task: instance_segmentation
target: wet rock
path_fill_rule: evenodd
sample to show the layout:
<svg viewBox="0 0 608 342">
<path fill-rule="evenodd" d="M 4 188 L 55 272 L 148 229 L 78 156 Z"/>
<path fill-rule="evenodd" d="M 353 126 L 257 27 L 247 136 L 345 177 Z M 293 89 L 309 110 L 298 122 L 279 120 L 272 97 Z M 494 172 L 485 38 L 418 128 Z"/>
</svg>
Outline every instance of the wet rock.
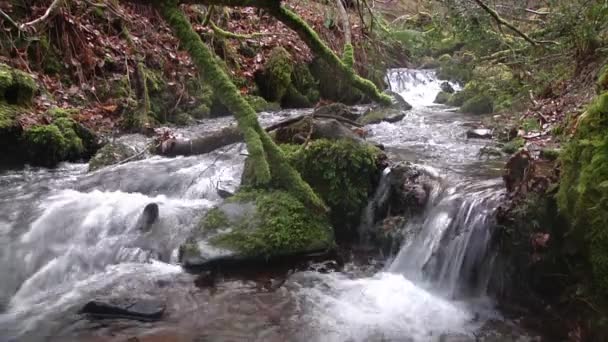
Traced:
<svg viewBox="0 0 608 342">
<path fill-rule="evenodd" d="M 421 212 L 425 207 L 427 202 L 436 177 L 420 167 L 411 163 L 407 162 L 398 164 L 392 167 L 391 178 L 390 214 L 395 215 L 409 215 Z"/>
<path fill-rule="evenodd" d="M 492 130 L 488 129 L 484 129 L 478 128 L 480 129 L 473 129 L 469 130 L 466 134 L 467 138 L 474 139 L 492 139 L 493 133 L 492 135 Z"/>
<path fill-rule="evenodd" d="M 442 91 L 438 93 L 434 101 L 434 103 L 441 104 L 445 104 L 449 102 L 451 96 L 452 95 L 444 91 Z"/>
<path fill-rule="evenodd" d="M 146 205 L 138 221 L 137 226 L 138 229 L 144 231 L 149 231 L 151 226 L 158 220 L 159 216 L 159 208 L 158 204 L 154 203 L 149 203 L 151 204 Z"/>
<path fill-rule="evenodd" d="M 440 87 L 442 91 L 449 94 L 453 94 L 455 91 L 455 90 L 449 82 L 443 82 L 440 86 Z"/>
<path fill-rule="evenodd" d="M 134 157 L 139 153 L 132 147 L 120 142 L 112 142 L 107 144 L 97 151 L 97 152 L 89 162 L 89 172 L 97 170 L 104 167 L 116 164 L 129 158 L 138 159 Z"/>
<path fill-rule="evenodd" d="M 361 115 L 353 112 L 349 107 L 341 103 L 333 103 L 328 105 L 322 106 L 316 109 L 314 112 L 315 115 L 330 115 L 344 118 L 349 120 L 356 121 Z"/>
<path fill-rule="evenodd" d="M 217 189 L 217 193 L 222 199 L 226 199 L 233 196 L 234 194 L 233 192 L 223 189 L 219 188 Z"/>
<path fill-rule="evenodd" d="M 392 123 L 400 121 L 405 117 L 405 112 L 413 108 L 400 94 L 390 91 L 384 91 L 392 97 L 393 101 L 392 105 L 388 106 L 377 106 L 373 108 L 368 112 L 359 118 L 357 121 L 363 125 L 374 124 L 382 122 L 388 122 Z"/>
<path fill-rule="evenodd" d="M 80 313 L 89 315 L 94 318 L 115 319 L 129 319 L 145 321 L 153 321 L 161 319 L 165 311 L 165 303 L 159 300 L 151 299 L 120 299 L 116 300 L 94 300 L 89 302 L 81 309 Z"/>
<path fill-rule="evenodd" d="M 361 142 L 364 140 L 352 130 L 340 121 L 333 119 L 326 119 L 306 118 L 291 125 L 276 130 L 275 140 L 280 143 L 290 143 L 301 144 L 307 141 L 310 135 L 311 140 L 323 139 L 334 140 L 346 139 L 352 141 Z"/>
<path fill-rule="evenodd" d="M 358 121 L 360 123 L 366 125 L 372 124 L 376 124 L 381 122 L 385 122 L 394 123 L 400 121 L 405 117 L 405 113 L 388 108 L 384 109 L 379 108 L 371 111 L 361 117 Z"/>
</svg>

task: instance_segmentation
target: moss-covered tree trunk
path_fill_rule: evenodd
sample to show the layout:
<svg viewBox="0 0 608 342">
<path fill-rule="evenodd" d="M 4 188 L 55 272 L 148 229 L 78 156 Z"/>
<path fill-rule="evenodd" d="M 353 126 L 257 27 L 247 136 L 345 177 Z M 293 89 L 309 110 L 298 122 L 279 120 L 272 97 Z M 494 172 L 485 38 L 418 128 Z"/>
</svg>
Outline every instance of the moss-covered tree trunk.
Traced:
<svg viewBox="0 0 608 342">
<path fill-rule="evenodd" d="M 389 106 L 392 102 L 391 97 L 380 92 L 376 86 L 370 81 L 357 75 L 352 68 L 353 56 L 352 45 L 349 44 L 345 45 L 344 57 L 344 61 L 337 56 L 326 44 L 322 42 L 317 33 L 303 20 L 295 13 L 283 6 L 278 5 L 268 8 L 271 14 L 290 28 L 297 32 L 299 36 L 317 56 L 321 57 L 340 77 L 346 80 L 356 88 L 375 101 Z"/>
<path fill-rule="evenodd" d="M 203 42 L 200 37 L 193 29 L 188 19 L 178 7 L 179 1 L 175 0 L 156 0 L 154 3 L 181 43 L 183 48 L 191 55 L 193 61 L 204 75 L 206 80 L 211 86 L 222 103 L 235 115 L 239 128 L 243 134 L 250 155 L 252 170 L 252 183 L 259 187 L 266 187 L 275 186 L 287 190 L 304 203 L 325 211 L 325 206 L 307 183 L 303 181 L 300 175 L 288 162 L 283 153 L 266 132 L 259 124 L 255 110 L 246 102 L 228 76 L 221 68 L 216 57 Z"/>
</svg>

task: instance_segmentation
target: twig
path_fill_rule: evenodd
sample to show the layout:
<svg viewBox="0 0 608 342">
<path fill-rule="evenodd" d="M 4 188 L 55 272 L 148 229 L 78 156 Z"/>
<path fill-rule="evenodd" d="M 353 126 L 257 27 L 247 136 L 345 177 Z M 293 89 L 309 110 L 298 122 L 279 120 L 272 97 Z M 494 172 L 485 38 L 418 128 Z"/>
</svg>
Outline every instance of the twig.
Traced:
<svg viewBox="0 0 608 342">
<path fill-rule="evenodd" d="M 46 11 L 44 15 L 39 18 L 29 22 L 20 25 L 19 29 L 23 30 L 27 27 L 36 25 L 37 24 L 47 19 L 50 15 L 61 2 L 63 0 L 54 0 L 53 2 Z"/>
<path fill-rule="evenodd" d="M 15 28 L 20 29 L 20 26 L 6 13 L 2 10 L 0 8 L 0 15 L 2 15 L 8 22 L 12 24 Z"/>
</svg>

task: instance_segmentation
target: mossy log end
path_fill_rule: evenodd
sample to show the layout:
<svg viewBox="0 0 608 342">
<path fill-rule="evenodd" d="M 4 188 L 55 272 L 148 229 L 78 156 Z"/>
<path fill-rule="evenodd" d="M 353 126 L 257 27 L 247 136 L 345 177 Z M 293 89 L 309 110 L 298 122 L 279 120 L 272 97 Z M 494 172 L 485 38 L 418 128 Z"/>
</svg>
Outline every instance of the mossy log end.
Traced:
<svg viewBox="0 0 608 342">
<path fill-rule="evenodd" d="M 324 60 L 342 77 L 373 100 L 379 103 L 386 105 L 392 104 L 391 97 L 380 92 L 376 86 L 370 81 L 358 75 L 350 68 L 325 44 L 321 40 L 317 33 L 302 19 L 295 13 L 283 6 L 276 6 L 268 9 L 271 14 L 280 21 L 293 30 L 298 33 L 299 37 L 304 41 L 313 52 Z"/>
<path fill-rule="evenodd" d="M 178 6 L 179 0 L 158 0 L 154 3 L 181 43 L 183 48 L 190 54 L 194 62 L 206 78 L 220 100 L 236 117 L 239 128 L 243 133 L 251 159 L 254 164 L 254 183 L 258 186 L 276 186 L 289 191 L 304 203 L 325 212 L 326 208 L 322 201 L 302 178 L 297 171 L 290 166 L 281 149 L 277 146 L 260 125 L 255 111 L 240 94 L 238 90 L 228 76 L 222 69 L 216 58 L 193 29 L 188 19 L 181 11 Z"/>
</svg>

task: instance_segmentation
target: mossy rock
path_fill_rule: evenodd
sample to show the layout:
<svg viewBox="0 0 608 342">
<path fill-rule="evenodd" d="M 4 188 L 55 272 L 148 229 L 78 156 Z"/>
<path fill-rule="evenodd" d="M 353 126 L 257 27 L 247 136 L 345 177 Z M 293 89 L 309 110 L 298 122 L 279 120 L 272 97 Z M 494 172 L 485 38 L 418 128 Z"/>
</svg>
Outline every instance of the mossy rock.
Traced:
<svg viewBox="0 0 608 342">
<path fill-rule="evenodd" d="M 521 137 L 516 137 L 516 138 L 506 143 L 502 146 L 501 151 L 508 154 L 512 154 L 518 151 L 525 146 L 525 141 L 526 140 Z"/>
<path fill-rule="evenodd" d="M 112 142 L 105 145 L 97 151 L 97 153 L 90 159 L 89 164 L 89 172 L 91 172 L 107 166 L 113 165 L 132 157 L 136 155 L 137 151 L 132 147 L 120 142 Z"/>
<path fill-rule="evenodd" d="M 316 252 L 334 247 L 333 232 L 326 216 L 313 212 L 289 193 L 282 191 L 250 191 L 242 190 L 222 204 L 210 210 L 201 221 L 186 242 L 180 246 L 179 253 L 180 262 L 187 267 L 199 266 L 218 258 L 241 260 L 249 258 L 269 258 Z"/>
<path fill-rule="evenodd" d="M 576 133 L 568 143 L 560 154 L 561 168 L 560 185 L 557 197 L 560 211 L 567 217 L 573 230 L 569 235 L 573 241 L 578 241 L 588 253 L 588 259 L 592 268 L 596 287 L 602 295 L 608 297 L 608 92 L 604 92 L 595 99 L 580 118 Z"/>
<path fill-rule="evenodd" d="M 318 89 L 320 97 L 324 99 L 336 102 L 340 102 L 348 105 L 352 105 L 365 102 L 366 98 L 358 89 L 353 87 L 349 81 L 340 77 L 325 61 L 319 58 L 315 58 L 309 67 L 311 73 L 318 82 L 319 87 Z"/>
<path fill-rule="evenodd" d="M 257 112 L 262 112 L 277 111 L 281 109 L 280 105 L 275 102 L 268 102 L 262 97 L 254 95 L 245 95 L 245 99 L 253 109 Z"/>
<path fill-rule="evenodd" d="M 280 101 L 287 92 L 292 82 L 291 76 L 294 70 L 292 57 L 287 50 L 281 47 L 276 47 L 271 52 L 269 57 L 264 66 L 264 81 L 259 83 L 260 89 L 263 92 L 266 99 L 272 102 Z"/>
<path fill-rule="evenodd" d="M 339 239 L 352 239 L 357 233 L 354 229 L 358 226 L 362 209 L 367 205 L 369 195 L 373 192 L 375 184 L 380 174 L 380 170 L 377 164 L 378 159 L 381 155 L 381 150 L 370 144 L 362 143 L 347 139 L 333 140 L 319 139 L 309 143 L 306 148 L 302 148 L 298 145 L 281 145 L 292 165 L 299 171 L 303 178 L 324 201 L 331 209 L 330 219 Z"/>
<path fill-rule="evenodd" d="M 19 107 L 14 105 L 10 105 L 2 102 L 0 102 L 0 131 L 14 128 L 17 124 L 16 119 L 18 115 L 23 109 Z"/>
<path fill-rule="evenodd" d="M 50 167 L 54 166 L 61 161 L 75 161 L 86 157 L 96 149 L 96 137 L 89 131 L 72 120 L 65 117 L 60 117 L 53 120 L 51 124 L 34 126 L 24 132 L 21 141 L 23 146 L 26 151 L 26 160 L 32 164 Z"/>
<path fill-rule="evenodd" d="M 453 95 L 449 93 L 444 91 L 442 91 L 438 93 L 434 101 L 434 103 L 441 104 L 447 104 L 452 96 Z"/>
<path fill-rule="evenodd" d="M 17 69 L 12 68 L 5 64 L 0 63 L 0 102 L 4 102 L 10 105 L 30 105 L 37 90 L 37 85 L 33 78 L 28 74 Z"/>
<path fill-rule="evenodd" d="M 467 100 L 463 103 L 460 110 L 466 113 L 477 114 L 488 114 L 494 112 L 494 107 L 493 100 L 488 96 L 481 94 L 473 97 Z"/>
</svg>

